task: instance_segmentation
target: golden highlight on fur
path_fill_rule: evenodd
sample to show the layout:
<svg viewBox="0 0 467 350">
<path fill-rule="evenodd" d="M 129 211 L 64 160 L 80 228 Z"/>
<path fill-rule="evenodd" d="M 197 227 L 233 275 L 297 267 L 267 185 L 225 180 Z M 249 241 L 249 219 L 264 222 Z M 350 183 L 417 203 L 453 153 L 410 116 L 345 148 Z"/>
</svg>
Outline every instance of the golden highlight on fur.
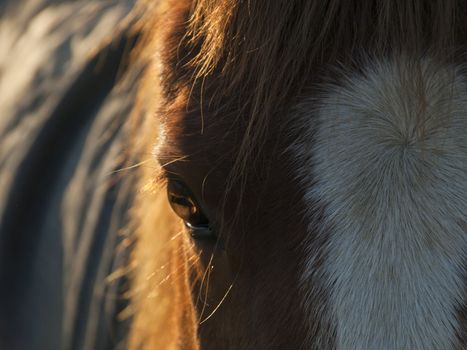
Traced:
<svg viewBox="0 0 467 350">
<path fill-rule="evenodd" d="M 235 190 L 242 193 L 249 177 L 249 165 L 261 155 L 269 129 L 277 126 L 276 118 L 287 111 L 311 85 L 316 87 L 326 79 L 326 69 L 335 65 L 350 66 L 358 70 L 359 63 L 373 56 L 384 57 L 402 53 L 409 56 L 422 56 L 428 52 L 435 60 L 455 61 L 467 42 L 466 2 L 458 0 L 409 1 L 313 0 L 248 1 L 234 0 L 166 0 L 156 1 L 144 0 L 140 2 L 143 15 L 136 28 L 144 34 L 135 56 L 148 65 L 134 113 L 135 132 L 133 148 L 143 162 L 151 157 L 154 145 L 158 142 L 160 124 L 157 116 L 168 110 L 167 101 L 188 88 L 190 101 L 201 113 L 221 111 L 224 118 L 237 118 L 245 124 L 226 191 Z M 132 255 L 135 268 L 133 274 L 130 310 L 133 320 L 129 343 L 130 349 L 198 349 L 197 333 L 199 319 L 191 298 L 193 275 L 199 268 L 199 258 L 182 226 L 170 211 L 163 182 L 158 183 L 160 169 L 155 162 L 140 167 L 140 192 L 133 211 L 136 243 Z M 168 60 L 176 60 L 175 65 L 169 65 Z"/>
</svg>

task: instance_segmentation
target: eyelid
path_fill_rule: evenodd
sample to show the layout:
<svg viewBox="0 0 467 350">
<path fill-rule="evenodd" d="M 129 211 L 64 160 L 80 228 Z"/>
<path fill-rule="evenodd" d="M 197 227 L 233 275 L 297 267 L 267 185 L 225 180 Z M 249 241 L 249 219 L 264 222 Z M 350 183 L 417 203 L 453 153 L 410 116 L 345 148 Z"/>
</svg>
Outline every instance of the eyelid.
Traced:
<svg viewBox="0 0 467 350">
<path fill-rule="evenodd" d="M 185 222 L 185 226 L 191 231 L 191 235 L 194 239 L 201 240 L 210 240 L 214 239 L 214 234 L 213 236 L 211 225 L 194 226 L 189 223 L 190 222 Z"/>
<path fill-rule="evenodd" d="M 180 177 L 177 173 L 173 172 L 166 168 L 161 168 L 155 179 L 156 183 L 167 185 L 170 180 L 177 181 L 178 181 L 186 185 L 186 183 L 181 176 Z M 191 189 L 190 192 L 192 192 Z"/>
</svg>

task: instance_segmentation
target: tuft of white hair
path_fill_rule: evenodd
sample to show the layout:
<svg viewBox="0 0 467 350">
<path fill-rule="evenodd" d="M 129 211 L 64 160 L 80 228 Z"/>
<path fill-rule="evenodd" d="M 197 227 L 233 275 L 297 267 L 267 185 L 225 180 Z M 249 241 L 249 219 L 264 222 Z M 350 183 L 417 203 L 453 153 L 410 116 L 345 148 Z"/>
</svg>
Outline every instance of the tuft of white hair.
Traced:
<svg viewBox="0 0 467 350">
<path fill-rule="evenodd" d="M 361 74 L 347 77 L 341 86 L 332 86 L 323 98 L 302 103 L 300 123 L 305 123 L 308 133 L 294 149 L 302 163 L 299 173 L 307 189 L 305 196 L 311 207 L 317 204 L 324 207 L 324 223 L 321 229 L 329 231 L 324 268 L 325 283 L 330 294 L 329 316 L 336 329 L 336 349 L 453 349 L 457 343 L 456 332 L 460 327 L 456 312 L 466 303 L 467 201 L 467 82 L 461 68 L 438 64 L 428 59 L 413 61 L 401 59 L 370 64 Z M 315 256 L 308 256 L 303 278 L 307 287 L 306 281 L 313 272 Z M 310 224 L 310 239 L 322 233 Z"/>
</svg>

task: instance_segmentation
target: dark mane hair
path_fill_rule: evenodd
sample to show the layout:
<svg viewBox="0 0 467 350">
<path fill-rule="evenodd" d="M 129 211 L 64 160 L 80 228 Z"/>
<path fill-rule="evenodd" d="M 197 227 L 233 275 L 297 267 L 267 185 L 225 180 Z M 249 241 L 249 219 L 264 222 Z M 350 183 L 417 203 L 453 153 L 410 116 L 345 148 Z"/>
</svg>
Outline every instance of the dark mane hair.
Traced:
<svg viewBox="0 0 467 350">
<path fill-rule="evenodd" d="M 308 87 L 326 78 L 327 68 L 334 66 L 350 66 L 358 68 L 361 61 L 373 57 L 390 57 L 402 54 L 421 57 L 427 54 L 441 61 L 456 60 L 464 50 L 467 43 L 467 2 L 458 0 L 419 0 L 413 1 L 393 0 L 290 0 L 268 1 L 233 0 L 166 0 L 154 5 L 153 1 L 143 0 L 144 15 L 138 24 L 145 34 L 138 51 L 139 59 L 149 62 L 147 73 L 142 85 L 137 115 L 145 115 L 134 124 L 145 124 L 144 133 L 136 138 L 138 151 L 147 157 L 157 137 L 157 123 L 154 119 L 154 111 L 176 109 L 177 96 L 182 95 L 189 99 L 188 108 L 237 120 L 243 126 L 229 184 L 243 188 L 248 180 L 248 165 L 260 155 L 268 134 L 268 125 L 283 122 L 282 115 Z M 150 167 L 141 169 L 141 185 L 146 189 L 140 197 L 134 211 L 138 242 L 134 252 L 135 270 L 133 298 L 134 324 L 130 342 L 132 348 L 146 347 L 165 348 L 196 348 L 196 314 L 190 300 L 189 270 L 196 262 L 188 240 L 174 234 L 178 230 L 163 213 L 166 209 L 165 194 L 158 194 L 157 170 Z M 167 276 L 174 275 L 172 282 L 167 282 Z"/>
</svg>

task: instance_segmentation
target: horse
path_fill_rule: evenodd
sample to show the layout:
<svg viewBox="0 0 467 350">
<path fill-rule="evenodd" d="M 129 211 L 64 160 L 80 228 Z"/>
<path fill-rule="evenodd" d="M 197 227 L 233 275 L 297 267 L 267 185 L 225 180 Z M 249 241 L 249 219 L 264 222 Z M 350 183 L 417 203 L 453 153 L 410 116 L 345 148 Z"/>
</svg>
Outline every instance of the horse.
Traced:
<svg viewBox="0 0 467 350">
<path fill-rule="evenodd" d="M 455 0 L 380 1 L 334 0 L 321 1 L 164 0 L 140 3 L 145 12 L 138 24 L 144 34 L 135 56 L 148 63 L 136 106 L 133 148 L 142 158 L 153 157 L 152 165 L 139 167 L 139 193 L 131 215 L 136 238 L 132 249 L 130 304 L 125 314 L 133 319 L 127 345 L 133 349 L 461 349 L 467 348 L 466 267 L 467 237 L 467 104 L 466 93 L 467 3 Z"/>
</svg>

